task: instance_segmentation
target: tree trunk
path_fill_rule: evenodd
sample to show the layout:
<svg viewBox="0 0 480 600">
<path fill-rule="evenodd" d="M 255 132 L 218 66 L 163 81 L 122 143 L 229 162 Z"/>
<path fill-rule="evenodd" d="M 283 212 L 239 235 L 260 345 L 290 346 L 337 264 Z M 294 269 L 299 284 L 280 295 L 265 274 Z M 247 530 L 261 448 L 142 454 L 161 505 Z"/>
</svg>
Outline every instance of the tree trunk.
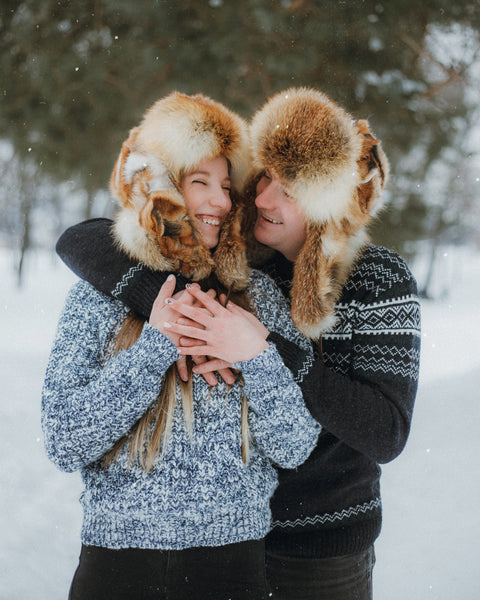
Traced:
<svg viewBox="0 0 480 600">
<path fill-rule="evenodd" d="M 25 201 L 22 207 L 23 224 L 22 237 L 22 241 L 20 251 L 20 256 L 17 271 L 17 286 L 21 287 L 23 280 L 23 273 L 25 257 L 27 252 L 30 248 L 31 240 L 31 224 L 30 220 L 31 210 L 31 202 Z"/>
<path fill-rule="evenodd" d="M 92 218 L 92 213 L 94 198 L 95 195 L 93 191 L 89 190 L 87 190 L 87 199 L 85 207 L 85 218 L 86 220 Z"/>
</svg>

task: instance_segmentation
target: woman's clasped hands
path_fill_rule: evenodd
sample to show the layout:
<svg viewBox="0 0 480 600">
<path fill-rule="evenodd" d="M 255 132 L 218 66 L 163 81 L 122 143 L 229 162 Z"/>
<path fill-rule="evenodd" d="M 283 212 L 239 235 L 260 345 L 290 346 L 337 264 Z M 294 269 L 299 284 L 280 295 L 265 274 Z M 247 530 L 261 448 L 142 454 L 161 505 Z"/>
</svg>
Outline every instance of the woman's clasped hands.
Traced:
<svg viewBox="0 0 480 600">
<path fill-rule="evenodd" d="M 154 304 L 149 322 L 173 341 L 182 357 L 177 363 L 180 376 L 183 380 L 182 371 L 186 369 L 185 357 L 189 355 L 196 364 L 192 372 L 202 374 L 211 386 L 217 383 L 213 372 L 217 371 L 227 383 L 233 383 L 234 377 L 229 367 L 234 363 L 250 360 L 268 348 L 267 336 L 269 332 L 255 316 L 230 301 L 223 306 L 227 298 L 223 295 L 217 301 L 215 291 L 202 292 L 198 284 L 191 284 L 184 290 L 172 296 L 175 285 L 175 279 L 172 275 L 163 285 Z"/>
</svg>

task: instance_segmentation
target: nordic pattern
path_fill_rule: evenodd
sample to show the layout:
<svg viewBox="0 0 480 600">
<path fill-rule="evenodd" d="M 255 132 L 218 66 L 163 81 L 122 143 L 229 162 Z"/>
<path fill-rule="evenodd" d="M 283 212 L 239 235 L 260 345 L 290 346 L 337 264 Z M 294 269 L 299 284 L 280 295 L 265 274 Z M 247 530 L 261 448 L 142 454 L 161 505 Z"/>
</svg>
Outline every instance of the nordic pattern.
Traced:
<svg viewBox="0 0 480 600">
<path fill-rule="evenodd" d="M 332 513 L 328 513 L 321 515 L 316 515 L 312 517 L 307 517 L 293 521 L 273 521 L 272 528 L 278 527 L 285 528 L 303 527 L 308 525 L 315 526 L 320 526 L 342 520 L 347 519 L 351 519 L 362 514 L 364 515 L 370 512 L 381 508 L 381 502 L 380 498 L 377 498 L 368 502 Z"/>
<path fill-rule="evenodd" d="M 123 291 L 130 283 L 133 278 L 136 274 L 141 272 L 145 268 L 142 263 L 138 263 L 138 264 L 130 268 L 123 276 L 112 291 L 112 295 L 116 298 L 119 298 Z"/>
<path fill-rule="evenodd" d="M 275 464 L 289 469 L 303 462 L 315 446 L 320 429 L 306 408 L 300 391 L 273 344 L 258 356 L 234 367 L 241 369 L 246 386 L 235 384 L 229 388 L 221 382 L 211 389 L 202 376 L 194 375 L 194 414 L 193 437 L 185 429 L 181 403 L 177 401 L 173 417 L 172 433 L 163 457 L 159 457 L 148 474 L 136 464 L 129 466 L 126 447 L 112 464 L 104 469 L 102 457 L 120 437 L 124 435 L 157 398 L 165 371 L 179 357 L 174 344 L 147 322 L 139 339 L 131 348 L 104 362 L 104 351 L 128 310 L 121 302 L 103 295 L 85 282 L 79 282 L 71 290 L 62 315 L 47 369 L 42 398 L 42 424 L 48 457 L 67 473 L 80 469 L 85 488 L 81 498 L 84 514 L 81 540 L 86 544 L 112 548 L 128 547 L 178 549 L 196 546 L 215 546 L 264 537 L 269 530 L 271 518 L 269 502 L 277 483 Z M 283 297 L 268 277 L 254 271 L 249 289 L 259 317 L 270 330 L 280 332 L 307 350 L 310 346 L 294 327 Z M 249 425 L 252 438 L 249 463 L 243 463 L 241 456 L 240 417 L 243 390 L 249 399 Z"/>
<path fill-rule="evenodd" d="M 294 379 L 296 383 L 301 383 L 304 379 L 304 378 L 309 372 L 313 364 L 313 355 L 307 354 L 303 363 L 300 369 L 295 373 Z"/>
<path fill-rule="evenodd" d="M 351 338 L 353 331 L 353 320 L 355 316 L 356 308 L 348 304 L 338 303 L 335 307 L 335 314 L 337 319 L 334 327 L 323 334 L 322 337 L 324 340 L 331 339 L 340 339 Z"/>
<path fill-rule="evenodd" d="M 325 351 L 323 352 L 325 364 L 329 367 L 332 368 L 336 371 L 345 375 L 348 373 L 351 367 L 351 354 L 347 350 L 343 353 L 337 352 L 331 352 Z"/>
<path fill-rule="evenodd" d="M 412 276 L 404 260 L 394 252 L 386 248 L 370 245 L 363 254 L 361 263 L 358 269 L 345 285 L 344 290 L 345 293 L 354 292 L 363 289 L 364 291 L 371 292 L 376 297 L 393 288 L 400 289 L 403 282 L 407 282 L 412 280 Z"/>
<path fill-rule="evenodd" d="M 338 318 L 335 327 L 322 335 L 323 339 L 344 339 L 352 337 L 353 333 L 374 335 L 381 334 L 405 334 L 420 335 L 420 305 L 417 297 L 410 295 L 391 299 L 376 303 L 368 303 L 352 302 L 348 305 L 340 303 L 335 306 L 335 313 Z"/>
<path fill-rule="evenodd" d="M 377 372 L 387 375 L 409 379 L 416 381 L 418 377 L 420 354 L 419 348 L 407 348 L 395 346 L 379 345 L 354 345 L 355 364 L 354 368 L 366 372 Z"/>
<path fill-rule="evenodd" d="M 393 334 L 408 334 L 419 335 L 420 309 L 418 298 L 412 296 L 396 298 L 379 303 L 373 303 L 369 305 L 358 305 L 358 316 L 355 325 L 355 333 L 361 333 L 376 334 L 380 333 Z"/>
<path fill-rule="evenodd" d="M 372 396 L 377 397 L 376 390 L 398 408 L 400 417 L 407 421 L 411 413 L 418 377 L 420 349 L 420 308 L 416 292 L 416 282 L 402 258 L 390 250 L 368 245 L 343 289 L 341 298 L 334 308 L 337 318 L 336 326 L 322 335 L 322 366 L 316 360 L 301 383 L 305 396 L 322 423 L 322 386 L 330 384 L 324 368 L 347 377 L 346 383 L 333 378 L 331 386 L 338 395 L 346 399 L 346 408 L 351 403 L 354 408 L 367 415 L 374 410 L 375 402 L 368 402 Z M 288 543 L 288 533 L 306 533 L 312 541 L 314 529 L 318 529 L 319 549 L 322 538 L 320 531 L 323 527 L 344 532 L 357 521 L 369 522 L 373 531 L 377 531 L 381 514 L 379 487 L 379 470 L 376 461 L 358 451 L 356 457 L 350 453 L 345 459 L 346 448 L 332 435 L 332 444 L 326 447 L 325 454 L 317 452 L 297 472 L 299 477 L 281 476 L 283 494 L 278 502 L 274 504 L 274 526 L 277 534 L 285 533 L 286 537 L 281 539 Z M 358 467 L 357 490 L 353 498 L 345 489 L 344 502 L 349 508 L 335 512 L 328 510 L 337 503 L 338 488 L 319 489 L 312 474 L 316 472 L 323 478 L 330 470 L 348 468 L 350 473 Z M 375 447 L 381 462 L 392 460 L 393 450 L 380 441 Z M 364 432 L 353 427 L 347 432 L 352 442 L 351 447 L 357 442 L 362 447 Z M 349 401 L 352 388 L 349 384 L 351 380 L 359 383 L 358 396 Z M 298 502 L 298 489 L 302 489 L 309 512 Z M 331 407 L 335 419 L 341 420 L 343 415 Z M 366 401 L 364 408 L 356 402 L 359 396 Z M 374 412 L 370 418 L 378 420 L 381 416 Z M 353 550 L 346 541 L 345 553 Z M 365 482 L 365 469 L 370 469 L 370 474 Z M 402 441 L 400 436 L 397 442 L 400 452 Z M 393 424 L 387 418 L 386 428 Z M 338 540 L 344 540 L 342 533 Z"/>
</svg>

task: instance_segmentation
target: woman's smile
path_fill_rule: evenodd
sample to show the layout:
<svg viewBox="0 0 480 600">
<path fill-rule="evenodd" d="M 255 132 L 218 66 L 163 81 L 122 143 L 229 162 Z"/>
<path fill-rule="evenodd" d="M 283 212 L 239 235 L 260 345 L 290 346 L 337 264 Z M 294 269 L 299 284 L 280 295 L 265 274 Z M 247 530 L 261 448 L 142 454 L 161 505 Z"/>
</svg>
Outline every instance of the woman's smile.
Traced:
<svg viewBox="0 0 480 600">
<path fill-rule="evenodd" d="M 229 166 L 224 156 L 218 156 L 201 163 L 184 177 L 182 182 L 181 187 L 187 210 L 194 220 L 196 228 L 206 246 L 212 250 L 218 244 L 220 231 L 227 215 L 231 208 Z"/>
</svg>

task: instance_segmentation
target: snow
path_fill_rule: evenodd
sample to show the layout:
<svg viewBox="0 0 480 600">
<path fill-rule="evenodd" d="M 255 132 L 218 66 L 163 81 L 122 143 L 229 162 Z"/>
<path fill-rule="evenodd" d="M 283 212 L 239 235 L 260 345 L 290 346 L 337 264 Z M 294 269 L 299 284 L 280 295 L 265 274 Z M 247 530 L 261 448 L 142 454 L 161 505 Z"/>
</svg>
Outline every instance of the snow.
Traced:
<svg viewBox="0 0 480 600">
<path fill-rule="evenodd" d="M 480 384 L 480 354 L 477 341 L 480 331 L 478 299 L 480 292 L 480 255 L 453 249 L 440 270 L 444 279 L 440 284 L 451 287 L 451 294 L 442 301 L 422 301 L 422 343 L 421 376 L 411 435 L 405 451 L 393 462 L 383 467 L 382 490 L 384 517 L 383 531 L 376 545 L 377 562 L 374 572 L 375 600 L 477 600 L 480 596 L 480 579 L 476 570 L 480 553 L 478 549 L 480 485 L 477 466 L 480 444 L 477 395 Z M 79 475 L 59 472 L 45 457 L 40 423 L 40 397 L 43 375 L 56 324 L 67 290 L 76 278 L 51 254 L 39 253 L 28 259 L 25 286 L 21 289 L 16 288 L 12 256 L 4 249 L 0 254 L 0 280 L 2 284 L 0 362 L 3 401 L 0 425 L 0 600 L 65 600 L 77 564 L 80 545 L 81 508 L 78 502 L 81 486 Z M 414 267 L 414 273 L 422 275 L 422 264 Z"/>
</svg>

